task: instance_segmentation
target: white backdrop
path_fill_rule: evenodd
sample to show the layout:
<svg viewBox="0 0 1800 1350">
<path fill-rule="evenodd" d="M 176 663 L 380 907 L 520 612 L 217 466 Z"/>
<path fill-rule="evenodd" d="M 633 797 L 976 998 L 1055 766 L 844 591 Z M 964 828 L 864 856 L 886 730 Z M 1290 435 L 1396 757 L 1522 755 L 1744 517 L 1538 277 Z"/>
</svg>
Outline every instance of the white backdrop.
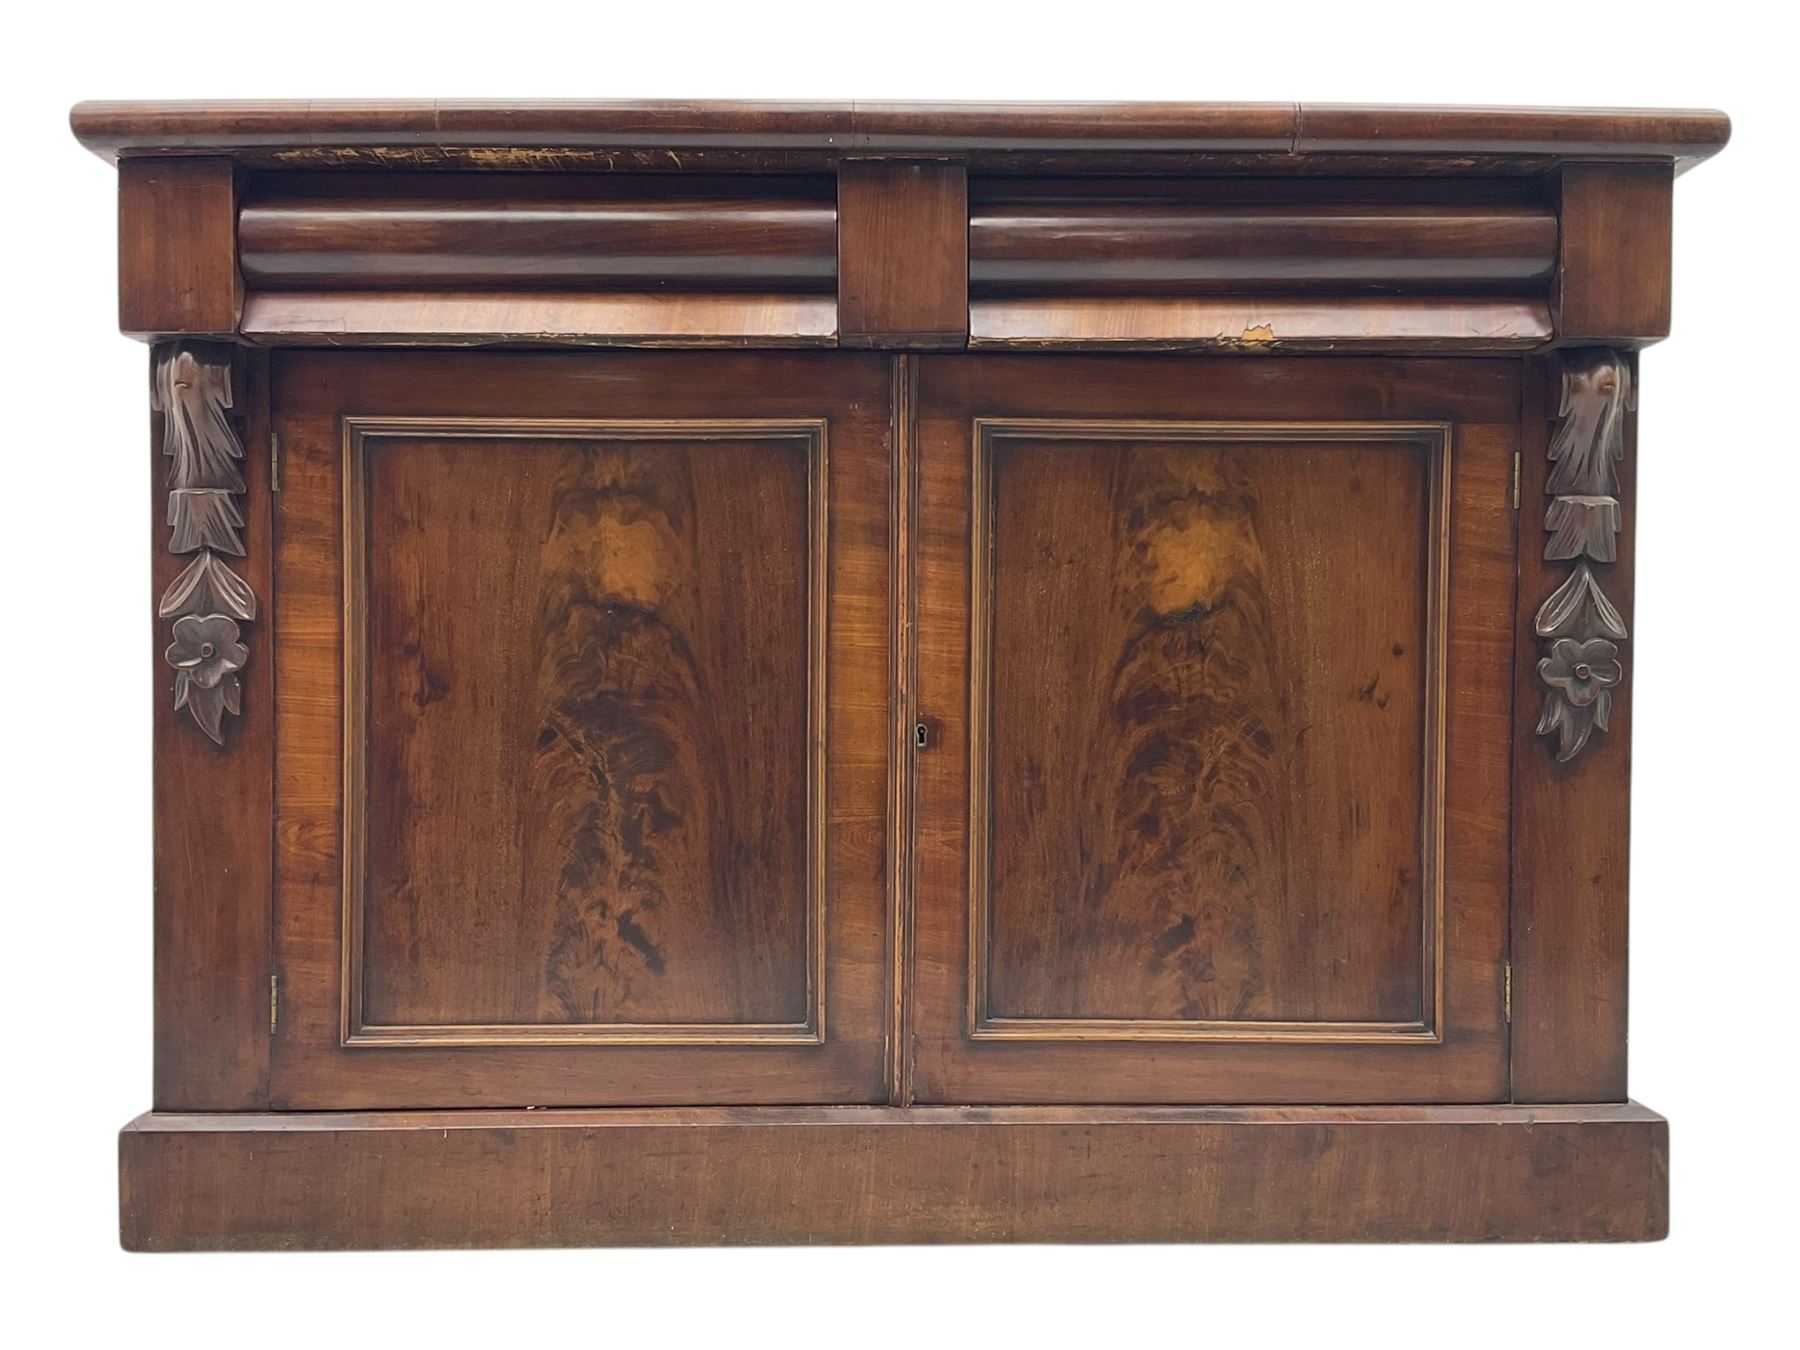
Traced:
<svg viewBox="0 0 1800 1350">
<path fill-rule="evenodd" d="M 1792 1335 L 1794 1177 L 1795 774 L 1800 768 L 1791 680 L 1800 478 L 1789 339 L 1794 317 L 1792 17 L 1778 4 L 1362 3 L 1261 5 L 887 3 L 387 5 L 376 0 L 256 6 L 215 4 L 35 7 L 35 32 L 14 12 L 7 31 L 5 418 L 0 457 L 6 636 L 0 671 L 0 913 L 4 919 L 6 1269 L 14 1343 L 240 1346 L 611 1342 L 626 1345 L 956 1342 L 1002 1345 L 1294 1344 L 1759 1344 Z M 1718 106 L 1734 115 L 1733 145 L 1677 185 L 1674 337 L 1642 357 L 1637 613 L 1633 644 L 1635 771 L 1631 1092 L 1673 1120 L 1673 1237 L 1663 1245 L 1619 1248 L 985 1248 L 139 1258 L 117 1251 L 114 1132 L 149 1103 L 150 848 L 145 349 L 116 335 L 113 172 L 68 137 L 66 111 L 77 98 L 399 96 L 1281 100 Z"/>
</svg>

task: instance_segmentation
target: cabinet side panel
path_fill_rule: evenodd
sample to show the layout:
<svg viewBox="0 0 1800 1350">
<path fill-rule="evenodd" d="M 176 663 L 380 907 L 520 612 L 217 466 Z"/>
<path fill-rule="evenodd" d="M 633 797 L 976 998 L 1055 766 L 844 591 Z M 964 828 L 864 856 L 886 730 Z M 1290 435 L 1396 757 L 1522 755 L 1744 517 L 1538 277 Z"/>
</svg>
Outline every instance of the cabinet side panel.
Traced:
<svg viewBox="0 0 1800 1350">
<path fill-rule="evenodd" d="M 1620 641 L 1623 679 L 1607 692 L 1605 730 L 1595 729 L 1569 760 L 1558 760 L 1559 738 L 1537 733 L 1548 693 L 1538 668 L 1552 647 L 1536 631 L 1541 609 L 1586 562 L 1545 560 L 1551 434 L 1558 415 L 1564 359 L 1551 358 L 1526 362 L 1520 472 L 1519 579 L 1515 642 L 1512 1099 L 1521 1102 L 1612 1102 L 1626 1099 L 1627 959 L 1627 898 L 1632 644 Z M 1633 622 L 1634 556 L 1635 416 L 1625 413 L 1617 465 L 1616 560 L 1591 567 L 1626 633 Z"/>
<path fill-rule="evenodd" d="M 171 641 L 170 622 L 156 613 L 197 556 L 170 552 L 168 457 L 162 452 L 164 413 L 152 416 L 152 535 L 154 886 L 154 1101 L 163 1110 L 239 1110 L 266 1104 L 269 1049 L 272 774 L 274 753 L 273 597 L 267 364 L 256 354 L 209 346 L 205 349 L 233 367 L 233 405 L 228 411 L 246 451 L 240 465 L 246 491 L 236 496 L 244 521 L 240 531 L 245 553 L 228 561 L 259 604 L 260 622 L 246 625 L 248 660 L 237 674 L 240 716 L 231 717 L 216 744 L 187 710 L 176 708 L 175 673 L 164 654 Z"/>
</svg>

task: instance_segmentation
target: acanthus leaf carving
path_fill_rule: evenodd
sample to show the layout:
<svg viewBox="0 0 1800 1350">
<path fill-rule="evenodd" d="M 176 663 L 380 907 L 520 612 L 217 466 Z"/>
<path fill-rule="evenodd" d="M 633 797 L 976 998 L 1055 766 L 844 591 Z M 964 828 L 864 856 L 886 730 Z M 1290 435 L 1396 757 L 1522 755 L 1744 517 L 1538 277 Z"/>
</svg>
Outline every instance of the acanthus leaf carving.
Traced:
<svg viewBox="0 0 1800 1350">
<path fill-rule="evenodd" d="M 1583 707 L 1571 704 L 1566 699 L 1554 694 L 1547 697 L 1536 730 L 1539 735 L 1555 734 L 1559 737 L 1556 758 L 1565 762 L 1574 758 L 1585 747 L 1594 730 L 1605 731 L 1610 710 L 1610 693 L 1602 693 L 1593 704 Z"/>
<path fill-rule="evenodd" d="M 1567 762 L 1579 755 L 1594 733 L 1608 728 L 1613 690 L 1624 678 L 1617 643 L 1628 637 L 1623 617 L 1604 591 L 1589 562 L 1611 564 L 1617 557 L 1616 537 L 1622 525 L 1617 467 L 1624 454 L 1625 414 L 1635 406 L 1633 371 L 1624 355 L 1606 348 L 1568 356 L 1563 369 L 1559 421 L 1547 452 L 1553 464 L 1544 489 L 1552 498 L 1545 513 L 1546 560 L 1577 562 L 1573 570 L 1540 607 L 1534 619 L 1534 633 L 1550 645 L 1537 670 L 1547 694 L 1535 732 L 1557 737 L 1556 759 Z"/>
<path fill-rule="evenodd" d="M 187 711 L 208 738 L 222 745 L 224 716 L 241 712 L 241 684 L 238 674 L 249 658 L 239 624 L 254 621 L 258 609 L 253 591 L 220 555 L 244 556 L 243 513 L 237 497 L 246 490 L 241 468 L 243 448 L 233 423 L 232 358 L 230 349 L 178 342 L 156 348 L 152 364 L 152 405 L 160 417 L 161 450 L 171 458 L 167 522 L 171 529 L 170 552 L 197 555 L 163 593 L 158 606 L 159 618 L 174 620 L 165 659 L 174 670 L 174 709 Z"/>
<path fill-rule="evenodd" d="M 225 712 L 238 716 L 240 709 L 240 691 L 238 677 L 233 673 L 211 688 L 198 686 L 184 670 L 177 673 L 175 707 L 176 712 L 186 708 L 203 731 L 216 743 L 223 743 L 222 723 Z"/>
<path fill-rule="evenodd" d="M 1546 513 L 1546 528 L 1552 534 L 1544 549 L 1545 560 L 1562 561 L 1585 556 L 1599 562 L 1611 562 L 1616 560 L 1616 536 L 1620 526 L 1620 507 L 1616 498 L 1608 496 L 1560 496 L 1553 499 Z"/>
<path fill-rule="evenodd" d="M 1539 637 L 1549 639 L 1572 638 L 1584 639 L 1603 636 L 1622 641 L 1628 636 L 1622 617 L 1601 589 L 1588 564 L 1584 560 L 1540 607 L 1534 620 L 1534 630 Z"/>
<path fill-rule="evenodd" d="M 184 615 L 227 614 L 243 622 L 253 621 L 256 616 L 256 599 L 250 587 L 215 553 L 203 549 L 166 590 L 159 605 L 159 617 L 167 619 Z"/>
<path fill-rule="evenodd" d="M 240 493 L 246 490 L 239 465 L 244 450 L 228 415 L 234 405 L 229 354 L 197 344 L 178 343 L 158 347 L 154 355 L 152 409 L 162 415 L 162 452 L 172 458 L 167 484 L 172 489 L 212 487 Z"/>
<path fill-rule="evenodd" d="M 167 523 L 171 528 L 170 550 L 181 554 L 203 548 L 240 557 L 245 552 L 240 532 L 244 522 L 233 493 L 222 489 L 197 489 L 177 489 L 170 492 Z"/>
<path fill-rule="evenodd" d="M 1605 348 L 1571 355 L 1564 367 L 1558 426 L 1547 452 L 1553 465 L 1545 488 L 1548 495 L 1618 495 L 1617 466 L 1624 453 L 1624 415 L 1636 407 L 1635 389 L 1629 364 L 1620 353 Z"/>
</svg>

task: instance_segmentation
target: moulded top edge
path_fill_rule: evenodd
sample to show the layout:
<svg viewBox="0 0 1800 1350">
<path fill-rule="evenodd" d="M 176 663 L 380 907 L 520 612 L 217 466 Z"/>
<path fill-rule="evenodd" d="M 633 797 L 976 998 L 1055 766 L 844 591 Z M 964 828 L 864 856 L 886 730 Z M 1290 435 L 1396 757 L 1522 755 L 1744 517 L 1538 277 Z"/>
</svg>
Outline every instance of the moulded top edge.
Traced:
<svg viewBox="0 0 1800 1350">
<path fill-rule="evenodd" d="M 1235 155 L 1270 158 L 1343 155 L 1483 159 L 1662 158 L 1688 165 L 1716 153 L 1729 140 L 1730 121 L 1722 112 L 1700 109 L 1529 108 L 1243 103 L 928 103 L 872 102 L 303 100 L 299 101 L 96 101 L 77 104 L 70 115 L 74 134 L 86 147 L 108 160 L 141 155 L 208 155 L 253 159 L 336 151 L 699 151 L 936 156 L 1030 154 L 1104 157 L 1109 154 Z"/>
</svg>

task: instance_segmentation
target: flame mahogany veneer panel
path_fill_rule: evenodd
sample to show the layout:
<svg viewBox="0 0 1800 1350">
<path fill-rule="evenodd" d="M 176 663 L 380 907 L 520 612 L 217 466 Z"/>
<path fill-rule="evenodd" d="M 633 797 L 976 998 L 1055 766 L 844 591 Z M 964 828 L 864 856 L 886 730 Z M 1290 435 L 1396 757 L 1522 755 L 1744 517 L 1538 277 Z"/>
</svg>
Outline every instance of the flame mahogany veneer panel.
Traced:
<svg viewBox="0 0 1800 1350">
<path fill-rule="evenodd" d="M 989 440 L 992 530 L 984 587 L 991 593 L 990 689 L 973 693 L 988 706 L 991 859 L 990 1016 L 1232 1021 L 1422 1022 L 1430 994 L 1421 967 L 1427 920 L 1427 739 L 1435 729 L 1431 554 L 1444 542 L 1430 521 L 1438 454 L 1419 440 L 1286 439 L 1248 429 L 1221 439 L 1185 441 L 1150 428 L 1105 439 L 1037 437 L 1029 427 Z"/>
<path fill-rule="evenodd" d="M 812 838 L 809 826 L 809 436 L 734 439 L 729 431 L 652 439 L 628 430 L 470 439 L 424 427 L 402 438 L 371 429 L 363 440 L 365 646 L 368 702 L 362 1013 L 371 1024 L 809 1024 Z"/>
<path fill-rule="evenodd" d="M 1508 1094 L 1504 995 L 1515 519 L 1509 503 L 1520 386 L 1513 362 L 1293 358 L 1201 363 L 1165 358 L 991 356 L 919 360 L 918 707 L 936 731 L 916 761 L 914 1022 L 919 1099 L 933 1102 L 1495 1101 Z"/>
<path fill-rule="evenodd" d="M 873 356 L 292 353 L 275 362 L 283 480 L 277 513 L 284 615 L 273 653 L 283 696 L 276 774 L 279 861 L 275 952 L 283 992 L 271 1094 L 284 1107 L 882 1100 L 884 1092 L 888 524 L 887 363 Z"/>
</svg>

